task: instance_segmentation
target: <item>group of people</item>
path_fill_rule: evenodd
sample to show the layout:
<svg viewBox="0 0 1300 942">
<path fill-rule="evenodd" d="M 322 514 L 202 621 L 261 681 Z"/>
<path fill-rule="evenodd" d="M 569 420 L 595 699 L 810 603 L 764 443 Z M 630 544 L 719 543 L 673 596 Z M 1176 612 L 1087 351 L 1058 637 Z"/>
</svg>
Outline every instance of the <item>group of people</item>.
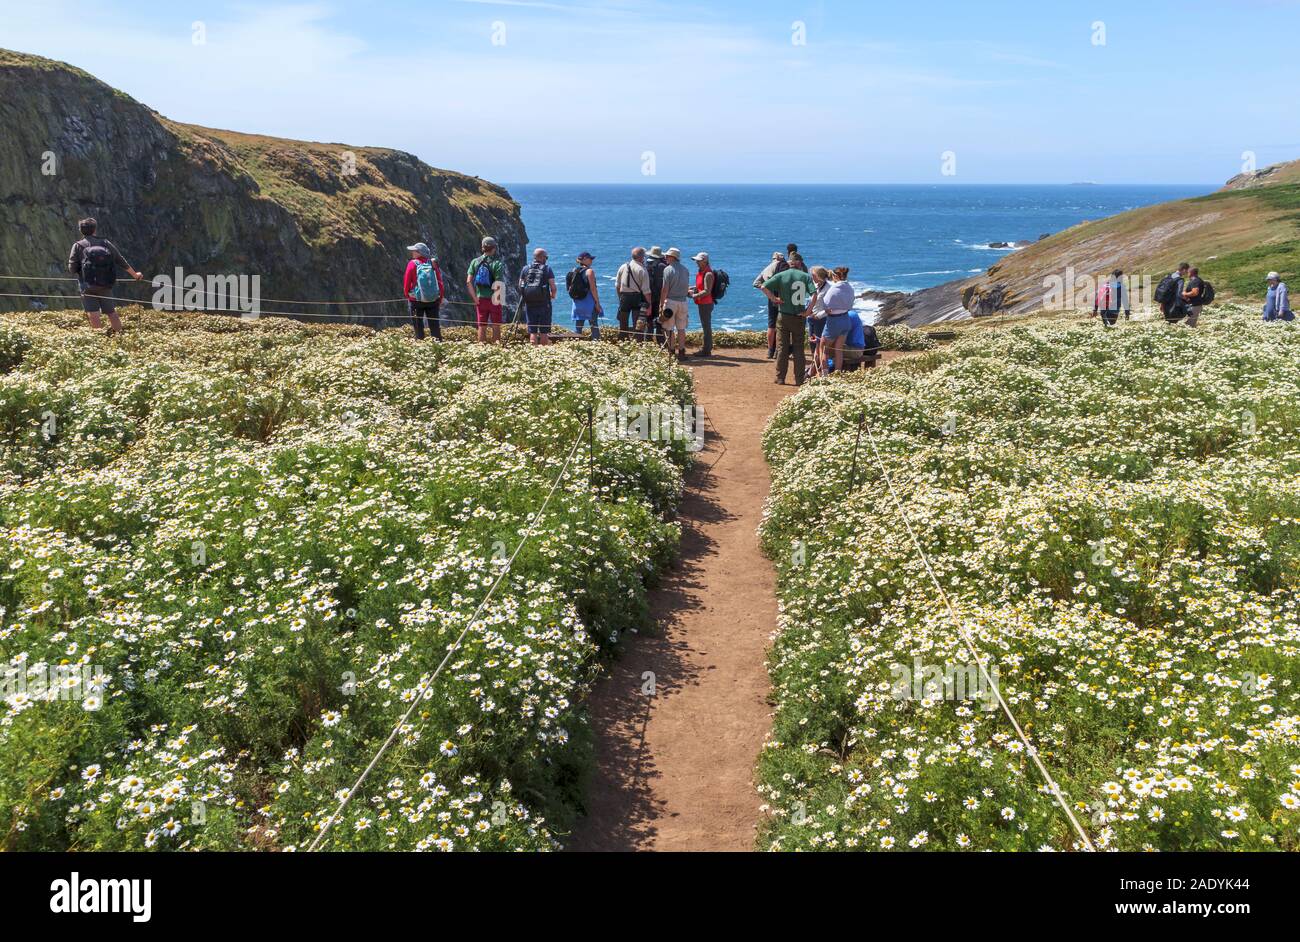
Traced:
<svg viewBox="0 0 1300 942">
<path fill-rule="evenodd" d="M 685 267 L 680 249 L 655 246 L 648 250 L 636 246 L 615 276 L 618 333 L 640 341 L 656 340 L 678 359 L 685 359 L 690 305 L 694 304 L 702 327 L 703 344 L 696 356 L 713 356 L 712 313 L 728 282 L 726 273 L 712 268 L 707 251 L 692 256 L 697 268 L 693 278 Z M 466 288 L 475 303 L 479 342 L 497 343 L 500 339 L 506 273 L 494 238 L 482 239 L 481 254 L 473 259 L 466 274 Z M 550 344 L 556 303 L 560 288 L 546 249 L 537 247 L 518 279 L 520 310 L 531 345 Z M 417 338 L 424 339 L 426 324 L 432 337 L 441 339 L 437 310 L 446 297 L 441 270 L 426 243 L 417 243 L 407 247 L 410 256 L 404 278 L 404 289 Z M 585 251 L 576 256 L 577 266 L 565 276 L 564 288 L 571 301 L 574 333 L 599 341 L 605 311 L 593 253 Z"/>
<path fill-rule="evenodd" d="M 840 371 L 856 371 L 864 366 L 874 366 L 880 346 L 874 326 L 865 322 L 855 307 L 856 294 L 848 280 L 848 267 L 827 268 L 820 266 L 808 268 L 796 244 L 790 243 L 785 253 L 774 252 L 770 264 L 754 279 L 754 284 L 768 299 L 768 358 L 776 360 L 775 383 L 786 384 L 791 357 L 794 362 L 794 383 L 799 386 L 808 378 Z M 805 355 L 805 334 L 812 350 L 811 365 Z"/>
<path fill-rule="evenodd" d="M 1184 323 L 1189 327 L 1197 327 L 1203 308 L 1214 301 L 1215 293 L 1214 286 L 1201 277 L 1199 269 L 1184 261 L 1156 287 L 1154 297 L 1166 322 L 1171 324 Z M 1128 320 L 1132 310 L 1130 292 L 1122 269 L 1117 269 L 1098 286 L 1094 307 L 1093 316 L 1099 316 L 1104 327 L 1115 327 L 1121 313 Z M 1295 318 L 1290 305 L 1288 288 L 1278 272 L 1269 272 L 1266 279 L 1267 290 L 1263 313 L 1263 321 L 1291 321 Z"/>
<path fill-rule="evenodd" d="M 776 382 L 784 384 L 792 358 L 796 385 L 810 377 L 873 365 L 880 346 L 874 329 L 854 308 L 855 297 L 846 267 L 809 269 L 794 242 L 777 252 L 752 284 L 768 298 L 768 358 L 776 360 Z M 693 301 L 704 334 L 700 357 L 713 356 L 712 313 L 730 283 L 726 272 L 713 266 L 706 251 L 691 257 L 697 267 L 693 278 L 683 264 L 680 249 L 634 248 L 615 276 L 618 333 L 642 341 L 655 340 L 677 359 L 685 359 L 689 308 Z M 79 221 L 80 239 L 71 246 L 67 270 L 77 277 L 84 308 L 93 329 L 101 326 L 100 314 L 108 317 L 110 335 L 121 330 L 112 293 L 119 268 L 138 282 L 143 279 L 112 242 L 98 235 L 95 218 Z M 435 255 L 425 242 L 408 245 L 409 258 L 403 278 L 403 292 L 417 339 L 441 339 L 440 308 L 447 298 L 447 286 Z M 506 270 L 496 239 L 486 236 L 466 272 L 465 287 L 473 301 L 479 343 L 500 343 Z M 530 344 L 549 344 L 558 285 L 545 249 L 538 248 L 517 282 Z M 1161 282 L 1154 295 L 1167 322 L 1197 326 L 1203 307 L 1214 300 L 1214 288 L 1186 261 Z M 598 340 L 604 311 L 592 253 L 583 251 L 565 280 L 576 333 L 581 336 L 589 323 L 591 339 Z M 1120 315 L 1131 316 L 1130 291 L 1120 268 L 1098 287 L 1093 313 L 1108 327 L 1114 327 Z M 1263 321 L 1294 321 L 1288 287 L 1278 272 L 1269 272 Z M 805 341 L 812 346 L 811 365 L 805 355 Z"/>
</svg>

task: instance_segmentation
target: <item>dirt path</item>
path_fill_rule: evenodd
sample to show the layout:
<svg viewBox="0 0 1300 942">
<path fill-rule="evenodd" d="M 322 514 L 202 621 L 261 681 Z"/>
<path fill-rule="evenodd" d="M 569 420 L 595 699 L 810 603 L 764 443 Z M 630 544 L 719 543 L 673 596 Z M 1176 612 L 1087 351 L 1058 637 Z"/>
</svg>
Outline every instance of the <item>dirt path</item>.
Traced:
<svg viewBox="0 0 1300 942">
<path fill-rule="evenodd" d="M 597 767 L 588 793 L 588 814 L 570 842 L 574 850 L 744 851 L 753 849 L 760 804 L 752 773 L 770 722 L 765 652 L 776 623 L 775 579 L 771 564 L 760 552 L 757 531 L 770 478 L 761 449 L 761 435 L 774 409 L 795 387 L 775 385 L 765 350 L 724 351 L 712 360 L 692 361 L 697 395 L 708 419 L 706 448 L 687 477 L 688 490 L 681 507 L 682 554 L 650 599 L 657 630 L 635 638 L 589 701 L 596 738 Z M 655 674 L 656 696 L 642 693 L 646 671 Z"/>
</svg>

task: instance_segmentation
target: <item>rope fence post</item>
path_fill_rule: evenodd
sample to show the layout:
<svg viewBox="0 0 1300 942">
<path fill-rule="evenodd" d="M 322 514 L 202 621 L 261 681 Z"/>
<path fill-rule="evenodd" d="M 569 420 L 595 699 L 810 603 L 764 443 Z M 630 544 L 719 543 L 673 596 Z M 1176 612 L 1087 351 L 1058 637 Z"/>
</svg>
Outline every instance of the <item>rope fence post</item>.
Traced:
<svg viewBox="0 0 1300 942">
<path fill-rule="evenodd" d="M 865 410 L 861 415 L 858 425 L 852 459 L 851 471 L 849 481 L 849 491 L 851 492 L 855 486 L 856 482 L 856 473 L 859 451 L 865 419 Z"/>
</svg>

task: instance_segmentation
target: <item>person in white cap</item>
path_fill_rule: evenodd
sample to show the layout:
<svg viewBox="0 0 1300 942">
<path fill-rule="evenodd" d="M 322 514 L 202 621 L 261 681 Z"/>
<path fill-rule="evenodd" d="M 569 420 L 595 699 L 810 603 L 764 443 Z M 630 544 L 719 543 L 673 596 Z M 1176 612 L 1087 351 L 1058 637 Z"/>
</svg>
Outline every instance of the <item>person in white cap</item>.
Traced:
<svg viewBox="0 0 1300 942">
<path fill-rule="evenodd" d="M 1289 303 L 1289 292 L 1287 286 L 1278 272 L 1270 272 L 1267 277 L 1268 289 L 1263 312 L 1263 321 L 1268 322 L 1277 320 L 1288 321 L 1294 320 L 1294 316 Z"/>
<path fill-rule="evenodd" d="M 701 252 L 692 257 L 697 264 L 697 270 L 694 287 L 689 290 L 690 296 L 695 302 L 703 333 L 702 349 L 698 352 L 697 357 L 712 357 L 712 335 L 711 318 L 715 305 L 713 294 L 716 277 L 711 267 L 708 252 Z"/>
<path fill-rule="evenodd" d="M 690 275 L 681 263 L 681 251 L 674 247 L 665 252 L 666 266 L 664 270 L 661 293 L 662 297 L 659 319 L 666 335 L 666 346 L 670 354 L 676 353 L 678 360 L 684 360 L 690 293 Z"/>
<path fill-rule="evenodd" d="M 445 295 L 443 277 L 437 261 L 428 245 L 421 241 L 407 247 L 410 258 L 404 274 L 404 291 L 417 340 L 425 340 L 425 321 L 433 339 L 441 341 L 442 337 L 439 318 L 440 305 Z"/>
</svg>

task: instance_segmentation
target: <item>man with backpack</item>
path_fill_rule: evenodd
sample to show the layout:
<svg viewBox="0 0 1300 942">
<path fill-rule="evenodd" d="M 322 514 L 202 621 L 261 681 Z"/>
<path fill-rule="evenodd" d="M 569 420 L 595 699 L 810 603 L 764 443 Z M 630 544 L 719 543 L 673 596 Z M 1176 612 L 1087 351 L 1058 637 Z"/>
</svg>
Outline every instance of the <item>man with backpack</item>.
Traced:
<svg viewBox="0 0 1300 942">
<path fill-rule="evenodd" d="M 130 266 L 120 252 L 111 242 L 96 235 L 97 222 L 93 217 L 80 220 L 79 229 L 83 238 L 72 245 L 67 265 L 69 272 L 77 277 L 85 310 L 93 330 L 101 327 L 100 313 L 107 315 L 110 325 L 106 334 L 111 336 L 121 331 L 121 323 L 116 312 L 112 292 L 118 268 L 124 269 L 136 282 L 142 280 L 143 275 Z"/>
<path fill-rule="evenodd" d="M 1187 315 L 1182 297 L 1185 281 L 1190 268 L 1190 263 L 1182 262 L 1174 273 L 1165 276 L 1156 288 L 1154 297 L 1166 322 L 1175 323 Z"/>
<path fill-rule="evenodd" d="M 692 258 L 698 264 L 694 287 L 689 290 L 689 296 L 694 300 L 702 327 L 703 337 L 702 349 L 695 355 L 701 357 L 711 357 L 713 344 L 711 317 L 717 303 L 724 296 L 729 285 L 729 277 L 725 271 L 712 269 L 708 252 L 701 252 Z"/>
<path fill-rule="evenodd" d="M 553 302 L 557 295 L 555 276 L 548 263 L 548 254 L 543 248 L 536 248 L 533 254 L 533 261 L 521 275 L 519 285 L 522 302 L 524 306 L 529 342 L 534 345 L 549 345 L 553 318 Z"/>
<path fill-rule="evenodd" d="M 481 243 L 482 254 L 471 261 L 466 278 L 466 284 L 469 295 L 475 300 L 478 342 L 487 344 L 488 326 L 491 326 L 491 343 L 496 344 L 500 342 L 506 271 L 504 264 L 498 256 L 497 240 L 486 236 Z"/>
<path fill-rule="evenodd" d="M 417 342 L 425 339 L 425 321 L 434 340 L 442 341 L 439 317 L 439 310 L 445 292 L 441 270 L 428 245 L 422 242 L 407 247 L 410 256 L 404 277 L 404 291 Z"/>
<path fill-rule="evenodd" d="M 773 253 L 771 263 L 754 279 L 753 286 L 761 291 L 765 283 L 774 276 L 785 270 L 789 267 L 784 254 L 778 251 Z M 768 359 L 775 359 L 776 353 L 777 324 L 779 312 L 779 305 L 769 300 L 767 309 L 768 323 L 767 337 L 768 341 Z"/>
<path fill-rule="evenodd" d="M 650 328 L 650 334 L 656 337 L 662 347 L 665 343 L 665 333 L 658 317 L 661 308 L 663 280 L 667 265 L 661 246 L 653 246 L 647 256 L 645 266 L 650 279 L 651 305 L 649 314 Z"/>
<path fill-rule="evenodd" d="M 1188 277 L 1181 292 L 1181 296 L 1186 312 L 1185 324 L 1189 327 L 1196 327 L 1198 322 L 1201 311 L 1205 303 L 1205 296 L 1207 285 L 1199 276 L 1199 269 L 1194 267 L 1189 270 Z"/>
<path fill-rule="evenodd" d="M 1270 322 L 1279 320 L 1289 322 L 1295 320 L 1289 301 L 1289 294 L 1287 286 L 1278 272 L 1270 272 L 1267 277 L 1268 288 L 1263 315 L 1263 321 Z"/>
<path fill-rule="evenodd" d="M 620 336 L 625 337 L 632 333 L 640 341 L 644 341 L 649 323 L 649 312 L 654 304 L 649 273 L 646 268 L 646 253 L 644 247 L 637 247 L 632 250 L 630 259 L 619 268 L 616 274 L 616 292 L 619 300 L 618 317 Z"/>
<path fill-rule="evenodd" d="M 1099 286 L 1095 300 L 1093 317 L 1100 315 L 1104 327 L 1110 328 L 1116 325 L 1121 310 L 1127 320 L 1131 315 L 1129 293 L 1123 279 L 1123 271 L 1117 268 L 1108 279 Z"/>
</svg>

